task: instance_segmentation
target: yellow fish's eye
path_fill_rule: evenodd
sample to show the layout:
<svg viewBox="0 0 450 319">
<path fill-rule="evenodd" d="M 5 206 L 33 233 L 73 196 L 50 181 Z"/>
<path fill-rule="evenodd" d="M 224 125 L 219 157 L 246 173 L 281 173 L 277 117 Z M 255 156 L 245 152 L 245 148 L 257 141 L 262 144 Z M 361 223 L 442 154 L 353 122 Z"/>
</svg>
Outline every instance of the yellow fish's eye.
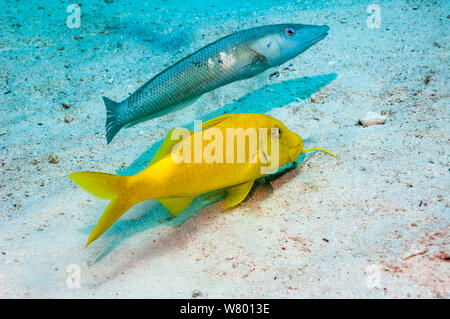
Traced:
<svg viewBox="0 0 450 319">
<path fill-rule="evenodd" d="M 276 127 L 272 128 L 272 136 L 276 137 L 280 137 L 281 135 L 281 130 L 278 126 L 274 126 Z"/>
</svg>

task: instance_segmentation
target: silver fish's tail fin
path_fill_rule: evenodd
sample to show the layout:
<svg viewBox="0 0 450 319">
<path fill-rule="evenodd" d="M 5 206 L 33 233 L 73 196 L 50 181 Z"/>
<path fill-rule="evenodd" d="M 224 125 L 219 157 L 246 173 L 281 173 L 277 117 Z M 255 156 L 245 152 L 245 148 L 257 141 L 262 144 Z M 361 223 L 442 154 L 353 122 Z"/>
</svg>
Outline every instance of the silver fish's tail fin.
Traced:
<svg viewBox="0 0 450 319">
<path fill-rule="evenodd" d="M 109 144 L 122 127 L 118 122 L 117 118 L 117 114 L 120 104 L 108 98 L 103 96 L 103 100 L 105 104 L 106 110 L 106 134 L 107 144 Z"/>
</svg>

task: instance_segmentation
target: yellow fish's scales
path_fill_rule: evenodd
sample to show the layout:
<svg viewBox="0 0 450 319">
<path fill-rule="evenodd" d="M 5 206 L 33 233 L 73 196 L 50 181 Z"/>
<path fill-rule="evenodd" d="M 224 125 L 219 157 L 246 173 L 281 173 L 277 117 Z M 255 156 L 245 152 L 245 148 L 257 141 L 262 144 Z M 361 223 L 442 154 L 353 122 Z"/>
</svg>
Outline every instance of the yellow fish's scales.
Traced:
<svg viewBox="0 0 450 319">
<path fill-rule="evenodd" d="M 222 190 L 226 191 L 224 206 L 228 208 L 236 205 L 243 201 L 251 189 L 255 180 L 263 176 L 262 167 L 270 165 L 272 152 L 271 148 L 272 142 L 277 142 L 279 149 L 279 167 L 294 160 L 302 153 L 314 150 L 328 151 L 318 148 L 303 150 L 303 142 L 299 135 L 291 131 L 282 123 L 276 119 L 267 115 L 259 114 L 227 114 L 205 122 L 202 126 L 203 130 L 191 134 L 181 140 L 172 140 L 173 130 L 169 133 L 148 167 L 135 175 L 128 176 L 94 172 L 80 172 L 68 174 L 70 178 L 82 188 L 98 197 L 107 199 L 111 201 L 96 226 L 92 231 L 86 246 L 103 234 L 114 222 L 131 207 L 140 202 L 156 198 L 173 215 L 177 215 L 187 208 L 196 196 L 216 190 Z M 245 160 L 238 163 L 239 146 L 238 142 L 233 143 L 232 162 L 227 159 L 226 139 L 227 129 L 256 129 L 258 142 L 257 149 L 249 147 L 248 139 L 245 145 Z M 212 133 L 213 129 L 224 137 L 220 142 L 223 148 L 222 160 L 213 162 L 202 159 L 199 163 L 194 162 L 197 141 L 202 140 L 201 149 L 203 155 L 208 147 L 212 155 L 219 150 L 211 151 Z M 181 156 L 190 149 L 192 162 L 175 162 L 171 152 L 176 144 L 176 150 Z M 267 147 L 261 147 L 261 140 L 266 140 Z M 211 135 L 211 141 L 204 141 L 206 135 Z"/>
</svg>

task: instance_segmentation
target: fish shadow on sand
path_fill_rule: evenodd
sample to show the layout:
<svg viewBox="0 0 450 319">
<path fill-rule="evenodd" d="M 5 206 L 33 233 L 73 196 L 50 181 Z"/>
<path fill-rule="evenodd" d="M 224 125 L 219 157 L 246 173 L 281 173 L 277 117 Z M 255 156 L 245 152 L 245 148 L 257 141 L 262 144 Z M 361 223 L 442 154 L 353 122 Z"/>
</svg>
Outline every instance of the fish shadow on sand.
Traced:
<svg viewBox="0 0 450 319">
<path fill-rule="evenodd" d="M 140 245 L 132 248 L 133 255 L 129 255 L 129 251 L 125 253 L 129 258 L 119 258 L 114 262 L 114 266 L 98 280 L 88 285 L 91 290 L 99 287 L 119 276 L 125 271 L 133 267 L 137 262 L 145 260 L 151 257 L 160 256 L 168 252 L 186 245 L 195 237 L 196 233 L 209 226 L 215 224 L 215 220 L 224 213 L 219 204 L 213 204 L 222 197 L 208 200 L 206 194 L 198 197 L 185 212 L 172 219 L 168 220 L 169 214 L 161 207 L 152 209 L 146 215 L 133 220 L 118 221 L 112 228 L 113 231 L 105 233 L 106 237 L 114 237 L 105 244 L 105 238 L 100 250 L 107 247 L 94 263 L 100 261 L 105 257 L 122 241 L 134 235 L 151 227 L 163 225 L 172 225 L 169 229 L 165 228 L 161 234 L 149 234 L 149 238 Z M 311 158 L 313 153 L 300 155 L 295 162 L 287 164 L 274 173 L 258 179 L 246 199 L 239 205 L 247 205 L 252 206 L 254 202 L 270 196 L 274 189 L 288 182 L 299 173 L 306 162 Z M 160 218 L 167 218 L 163 223 Z M 89 233 L 90 228 L 84 230 Z M 271 183 L 276 180 L 276 184 Z M 200 214 L 196 213 L 201 210 Z"/>
<path fill-rule="evenodd" d="M 289 80 L 279 83 L 268 85 L 249 93 L 232 103 L 202 117 L 203 121 L 228 113 L 263 113 L 298 100 L 304 100 L 337 78 L 337 73 L 322 75 Z M 143 231 L 162 225 L 178 228 L 198 212 L 209 205 L 220 200 L 224 196 L 209 197 L 208 193 L 197 197 L 185 211 L 176 217 L 172 217 L 164 207 L 155 201 L 143 203 L 138 209 L 144 209 L 144 213 L 138 219 L 119 220 L 102 236 L 103 240 L 112 237 L 105 249 L 95 260 L 94 264 L 100 261 L 112 251 L 123 241 Z M 132 175 L 146 168 L 164 140 L 160 140 L 147 150 L 127 168 L 117 171 L 117 174 Z M 282 167 L 276 172 L 260 179 L 255 185 L 266 184 L 294 169 L 305 159 L 304 153 L 293 163 L 289 163 Z M 89 234 L 94 225 L 81 229 L 83 233 Z M 184 127 L 192 129 L 193 121 Z"/>
<path fill-rule="evenodd" d="M 159 226 L 164 225 L 176 228 L 179 227 L 199 211 L 222 198 L 224 196 L 219 196 L 208 198 L 209 194 L 204 194 L 197 197 L 186 210 L 179 215 L 174 217 L 160 204 L 155 201 L 149 201 L 135 205 L 140 207 L 132 208 L 136 209 L 138 214 L 142 212 L 140 216 L 134 219 L 117 220 L 102 236 L 102 240 L 107 242 L 103 244 L 104 250 L 95 260 L 94 264 L 100 261 L 116 248 L 123 241 L 143 231 Z M 92 225 L 79 230 L 87 235 L 91 232 L 95 225 Z"/>
<path fill-rule="evenodd" d="M 95 259 L 94 264 L 100 261 L 112 251 L 123 241 L 143 231 L 162 225 L 169 226 L 175 228 L 179 227 L 198 212 L 208 206 L 223 199 L 224 194 L 214 195 L 213 192 L 199 195 L 184 212 L 174 218 L 162 205 L 154 201 L 142 203 L 135 209 L 139 211 L 134 213 L 144 212 L 140 216 L 134 219 L 120 220 L 114 223 L 109 230 L 102 235 L 102 239 L 107 241 L 104 251 Z M 306 154 L 302 154 L 296 161 L 287 164 L 280 168 L 276 172 L 267 175 L 257 180 L 252 190 L 249 194 L 244 202 L 252 196 L 254 189 L 262 185 L 269 184 L 273 181 L 298 167 L 304 160 Z M 92 231 L 94 225 L 82 228 L 81 232 L 87 235 Z"/>
</svg>

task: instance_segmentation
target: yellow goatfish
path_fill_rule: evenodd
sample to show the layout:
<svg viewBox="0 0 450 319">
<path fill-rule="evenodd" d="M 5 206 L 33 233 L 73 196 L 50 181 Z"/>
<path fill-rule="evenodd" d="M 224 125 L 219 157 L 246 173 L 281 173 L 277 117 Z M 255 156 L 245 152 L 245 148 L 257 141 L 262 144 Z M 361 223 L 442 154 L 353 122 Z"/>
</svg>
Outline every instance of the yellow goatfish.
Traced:
<svg viewBox="0 0 450 319">
<path fill-rule="evenodd" d="M 196 196 L 216 190 L 227 192 L 224 201 L 225 208 L 233 207 L 243 201 L 251 190 L 255 180 L 296 159 L 302 153 L 317 150 L 324 151 L 336 157 L 326 150 L 319 148 L 303 150 L 303 141 L 299 135 L 291 131 L 280 121 L 267 114 L 226 114 L 205 122 L 201 126 L 201 130 L 194 132 L 184 129 L 172 129 L 167 136 L 147 168 L 132 176 L 117 175 L 97 172 L 78 172 L 67 175 L 80 187 L 98 197 L 111 200 L 99 221 L 89 236 L 86 247 L 104 233 L 115 221 L 135 204 L 152 199 L 157 199 L 172 215 L 176 216 L 188 207 Z"/>
</svg>

